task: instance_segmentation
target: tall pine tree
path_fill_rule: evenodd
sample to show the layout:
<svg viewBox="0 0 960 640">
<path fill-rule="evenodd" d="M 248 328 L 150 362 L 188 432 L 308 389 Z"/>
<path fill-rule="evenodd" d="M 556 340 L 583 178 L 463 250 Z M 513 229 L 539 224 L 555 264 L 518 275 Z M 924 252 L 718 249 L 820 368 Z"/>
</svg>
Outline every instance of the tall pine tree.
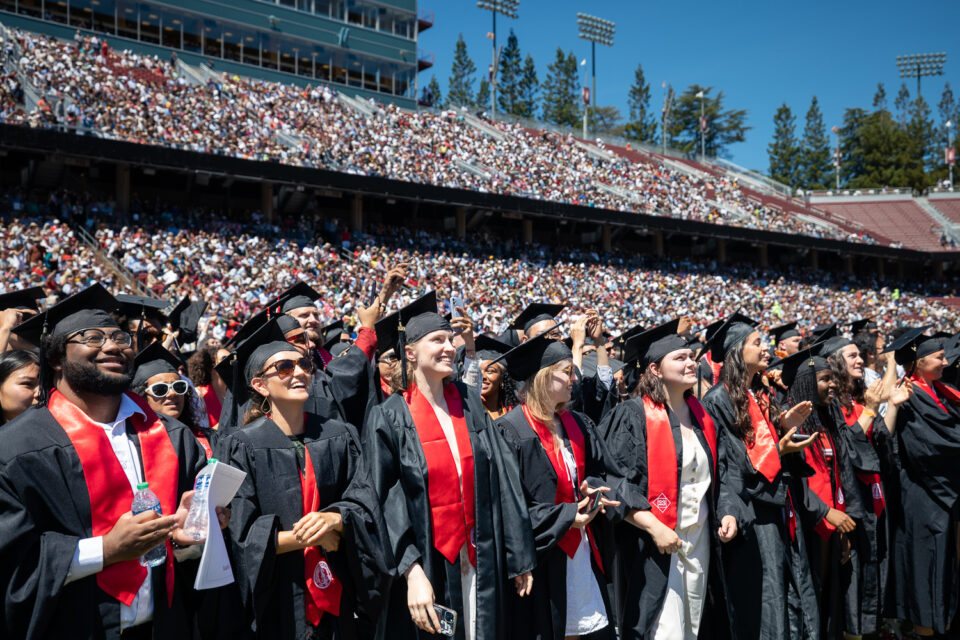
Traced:
<svg viewBox="0 0 960 640">
<path fill-rule="evenodd" d="M 902 83 L 894 102 L 894 106 L 896 113 L 897 121 L 902 125 L 906 125 L 909 116 L 910 102 L 910 94 L 904 82 Z"/>
<path fill-rule="evenodd" d="M 773 139 L 768 146 L 769 166 L 769 176 L 773 179 L 792 187 L 797 187 L 800 178 L 799 173 L 800 152 L 796 137 L 796 120 L 787 104 L 783 103 L 777 110 L 774 116 L 774 124 L 775 128 Z"/>
<path fill-rule="evenodd" d="M 580 87 L 577 61 L 576 57 L 572 51 L 565 54 L 562 49 L 558 47 L 555 59 L 547 68 L 547 75 L 542 86 L 542 118 L 548 122 L 575 127 L 580 125 L 581 110 L 580 105 Z"/>
<path fill-rule="evenodd" d="M 867 172 L 867 163 L 862 141 L 863 133 L 869 115 L 863 108 L 847 108 L 843 117 L 843 124 L 840 129 L 839 133 L 841 156 L 841 186 L 853 184 L 861 179 Z"/>
<path fill-rule="evenodd" d="M 818 103 L 817 96 L 813 96 L 811 103 L 806 115 L 801 151 L 800 162 L 802 174 L 801 185 L 808 190 L 814 190 L 825 189 L 829 183 L 829 174 L 831 170 L 831 157 L 828 135 Z"/>
<path fill-rule="evenodd" d="M 423 96 L 421 99 L 421 103 L 428 107 L 443 108 L 442 94 L 439 82 L 435 76 L 432 76 L 430 81 L 423 91 Z"/>
<path fill-rule="evenodd" d="M 675 147 L 695 157 L 700 155 L 700 130 L 701 100 L 704 100 L 704 116 L 707 126 L 704 136 L 707 157 L 729 156 L 728 146 L 734 143 L 745 141 L 747 131 L 753 127 L 746 125 L 747 111 L 742 109 L 724 109 L 724 92 L 719 90 L 714 98 L 709 95 L 714 88 L 691 85 L 675 100 L 668 132 L 668 140 Z M 701 99 L 696 95 L 702 91 L 705 97 Z"/>
<path fill-rule="evenodd" d="M 537 98 L 539 91 L 539 82 L 534 61 L 531 55 L 527 53 L 523 65 L 519 85 L 518 97 L 513 114 L 517 116 L 531 119 L 536 117 L 537 105 Z"/>
<path fill-rule="evenodd" d="M 949 171 L 946 162 L 945 154 L 942 150 L 949 145 L 957 148 L 956 142 L 958 122 L 960 111 L 949 82 L 946 82 L 938 106 L 939 121 L 937 131 L 937 142 L 935 146 L 939 147 L 937 164 L 931 182 L 936 183 L 949 177 Z M 951 128 L 946 126 L 947 121 L 951 123 Z"/>
<path fill-rule="evenodd" d="M 462 32 L 457 39 L 449 84 L 447 100 L 451 106 L 472 106 L 474 102 L 473 88 L 476 66 L 467 53 L 467 47 Z"/>
<path fill-rule="evenodd" d="M 502 112 L 514 115 L 519 98 L 520 86 L 522 70 L 521 65 L 521 56 L 517 37 L 511 28 L 507 42 L 500 53 L 499 62 L 499 68 L 497 80 L 497 95 L 498 109 Z"/>
<path fill-rule="evenodd" d="M 480 82 L 475 101 L 478 108 L 484 110 L 490 109 L 491 105 L 491 100 L 490 83 L 486 77 L 483 77 Z"/>
<path fill-rule="evenodd" d="M 655 117 L 650 111 L 650 87 L 645 78 L 642 66 L 639 62 L 635 71 L 634 81 L 628 93 L 629 121 L 624 128 L 624 133 L 627 138 L 650 143 L 655 143 L 657 139 L 658 124 Z"/>
<path fill-rule="evenodd" d="M 886 93 L 884 85 L 881 81 L 877 86 L 877 90 L 874 96 L 872 105 L 876 109 L 887 109 L 886 98 Z"/>
<path fill-rule="evenodd" d="M 937 154 L 936 131 L 932 116 L 931 109 L 922 96 L 918 96 L 910 105 L 910 116 L 905 130 L 910 144 L 909 163 L 906 169 L 906 182 L 903 186 L 908 186 L 920 191 L 933 183 L 932 176 L 927 172 L 932 172 L 937 164 Z"/>
</svg>

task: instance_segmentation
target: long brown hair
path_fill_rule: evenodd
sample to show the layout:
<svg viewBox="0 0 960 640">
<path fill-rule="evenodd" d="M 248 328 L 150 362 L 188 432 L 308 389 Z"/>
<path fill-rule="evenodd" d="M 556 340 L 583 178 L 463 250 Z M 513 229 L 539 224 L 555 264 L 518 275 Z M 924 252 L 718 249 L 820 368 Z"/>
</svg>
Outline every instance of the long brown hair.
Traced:
<svg viewBox="0 0 960 640">
<path fill-rule="evenodd" d="M 752 390 L 756 396 L 767 392 L 759 375 L 750 376 L 748 367 L 743 358 L 744 343 L 737 348 L 731 350 L 724 359 L 718 383 L 725 385 L 735 412 L 735 419 L 731 427 L 735 434 L 746 443 L 752 441 L 754 436 L 754 428 L 749 413 L 749 394 Z M 771 420 L 781 412 L 773 393 L 767 395 Z"/>
</svg>

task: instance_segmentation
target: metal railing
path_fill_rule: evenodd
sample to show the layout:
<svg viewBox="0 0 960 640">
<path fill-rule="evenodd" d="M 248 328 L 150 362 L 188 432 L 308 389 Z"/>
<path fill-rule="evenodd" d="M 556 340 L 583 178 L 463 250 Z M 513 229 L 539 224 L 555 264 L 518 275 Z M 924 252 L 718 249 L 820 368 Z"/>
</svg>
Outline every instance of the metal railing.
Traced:
<svg viewBox="0 0 960 640">
<path fill-rule="evenodd" d="M 90 233 L 86 228 L 79 224 L 73 224 L 71 227 L 79 240 L 91 250 L 103 264 L 119 278 L 132 290 L 139 295 L 152 297 L 149 291 L 124 267 L 117 261 L 107 254 L 101 247 L 95 236 Z"/>
</svg>

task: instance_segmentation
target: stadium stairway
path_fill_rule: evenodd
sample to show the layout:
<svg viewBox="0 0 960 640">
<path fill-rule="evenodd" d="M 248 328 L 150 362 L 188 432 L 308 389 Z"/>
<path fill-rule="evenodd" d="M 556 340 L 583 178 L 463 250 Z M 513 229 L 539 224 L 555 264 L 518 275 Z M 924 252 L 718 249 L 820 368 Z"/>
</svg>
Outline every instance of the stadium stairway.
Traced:
<svg viewBox="0 0 960 640">
<path fill-rule="evenodd" d="M 929 197 L 922 197 L 914 199 L 930 216 L 940 224 L 945 234 L 956 244 L 960 244 L 960 224 L 953 222 L 930 201 Z"/>
<path fill-rule="evenodd" d="M 822 209 L 845 219 L 858 222 L 868 229 L 883 229 L 885 233 L 909 248 L 925 251 L 939 251 L 945 248 L 941 246 L 940 235 L 943 225 L 938 223 L 933 217 L 910 196 L 899 194 L 885 197 L 881 196 L 811 196 L 811 203 Z"/>
<path fill-rule="evenodd" d="M 929 204 L 938 210 L 948 221 L 951 226 L 960 226 L 960 196 L 952 192 L 935 192 L 929 194 L 927 197 Z"/>
<path fill-rule="evenodd" d="M 82 225 L 74 224 L 71 228 L 79 241 L 90 249 L 105 268 L 137 294 L 142 296 L 155 297 L 132 274 L 117 261 L 111 257 L 104 251 L 95 237 Z"/>
</svg>

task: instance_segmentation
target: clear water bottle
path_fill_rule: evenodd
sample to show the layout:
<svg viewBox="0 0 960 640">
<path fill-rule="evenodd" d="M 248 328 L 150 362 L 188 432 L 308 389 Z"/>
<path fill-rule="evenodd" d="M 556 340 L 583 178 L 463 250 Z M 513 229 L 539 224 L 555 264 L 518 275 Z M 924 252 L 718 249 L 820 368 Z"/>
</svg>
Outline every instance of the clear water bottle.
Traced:
<svg viewBox="0 0 960 640">
<path fill-rule="evenodd" d="M 206 467 L 196 477 L 194 488 L 194 494 L 190 508 L 183 527 L 185 535 L 198 542 L 205 540 L 209 521 L 209 490 L 213 469 L 213 465 L 217 462 L 217 458 L 210 458 Z"/>
<path fill-rule="evenodd" d="M 158 515 L 162 515 L 162 511 L 159 499 L 149 488 L 149 484 L 145 482 L 137 484 L 137 490 L 132 501 L 131 510 L 134 515 L 151 510 L 155 511 Z M 139 560 L 140 564 L 145 567 L 155 567 L 164 563 L 166 559 L 167 553 L 165 543 L 161 543 L 143 555 Z"/>
</svg>

